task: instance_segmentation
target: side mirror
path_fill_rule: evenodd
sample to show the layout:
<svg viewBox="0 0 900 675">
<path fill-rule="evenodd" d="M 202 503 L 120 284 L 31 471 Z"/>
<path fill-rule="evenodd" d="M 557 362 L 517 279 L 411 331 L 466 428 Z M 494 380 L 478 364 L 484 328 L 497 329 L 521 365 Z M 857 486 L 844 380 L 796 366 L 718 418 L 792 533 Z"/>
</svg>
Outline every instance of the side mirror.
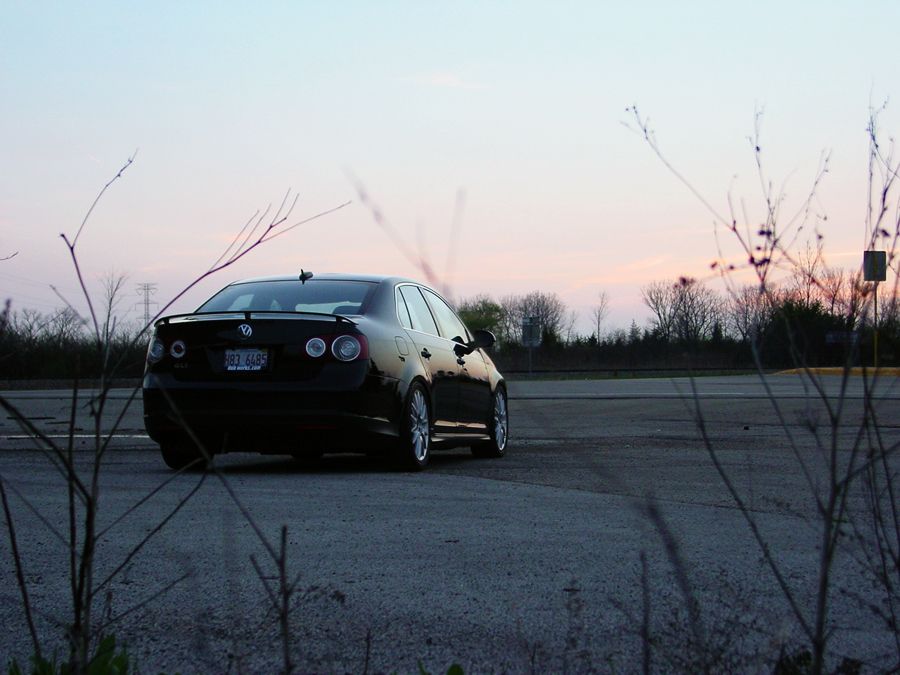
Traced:
<svg viewBox="0 0 900 675">
<path fill-rule="evenodd" d="M 458 336 L 452 339 L 459 344 L 454 345 L 454 351 L 459 358 L 471 353 L 476 349 L 481 348 L 487 348 L 491 346 L 496 342 L 496 338 L 490 331 L 484 330 L 475 330 L 473 334 L 473 341 L 466 343 L 463 342 L 462 338 Z"/>
<path fill-rule="evenodd" d="M 474 348 L 488 348 L 494 345 L 496 341 L 496 339 L 493 333 L 487 330 L 478 329 L 473 332 L 473 340 L 471 344 Z"/>
</svg>

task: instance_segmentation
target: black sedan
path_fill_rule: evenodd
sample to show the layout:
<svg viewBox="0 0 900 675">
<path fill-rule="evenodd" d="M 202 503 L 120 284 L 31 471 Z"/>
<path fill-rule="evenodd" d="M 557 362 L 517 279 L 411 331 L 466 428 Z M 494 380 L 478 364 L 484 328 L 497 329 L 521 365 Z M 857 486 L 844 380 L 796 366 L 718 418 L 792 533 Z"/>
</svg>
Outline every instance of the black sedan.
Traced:
<svg viewBox="0 0 900 675">
<path fill-rule="evenodd" d="M 409 279 L 354 275 L 316 275 L 306 272 L 299 275 L 253 279 L 229 284 L 192 313 L 159 318 L 149 346 L 143 385 L 144 421 L 149 435 L 160 445 L 164 462 L 173 469 L 200 463 L 215 453 L 239 451 L 316 456 L 333 450 L 391 454 L 409 468 L 423 469 L 433 448 L 469 445 L 476 456 L 503 457 L 508 441 L 507 393 L 504 380 L 485 351 L 495 339 L 489 331 L 469 331 L 447 302 L 435 290 Z"/>
</svg>

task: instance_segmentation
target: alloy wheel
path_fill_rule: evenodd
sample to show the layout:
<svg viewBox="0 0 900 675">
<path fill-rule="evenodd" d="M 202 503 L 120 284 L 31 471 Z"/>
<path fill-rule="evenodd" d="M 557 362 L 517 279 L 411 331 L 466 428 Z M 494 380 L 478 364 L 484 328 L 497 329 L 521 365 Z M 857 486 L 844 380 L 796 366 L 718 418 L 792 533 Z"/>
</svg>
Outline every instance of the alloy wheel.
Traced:
<svg viewBox="0 0 900 675">
<path fill-rule="evenodd" d="M 508 434 L 508 418 L 506 397 L 505 393 L 502 389 L 497 391 L 495 396 L 493 416 L 494 428 L 494 437 L 497 448 L 501 451 L 505 450 Z"/>
<path fill-rule="evenodd" d="M 424 462 L 428 455 L 430 440 L 430 424 L 428 406 L 422 390 L 417 388 L 412 394 L 409 411 L 410 419 L 409 418 L 410 439 L 414 456 L 417 462 Z"/>
</svg>

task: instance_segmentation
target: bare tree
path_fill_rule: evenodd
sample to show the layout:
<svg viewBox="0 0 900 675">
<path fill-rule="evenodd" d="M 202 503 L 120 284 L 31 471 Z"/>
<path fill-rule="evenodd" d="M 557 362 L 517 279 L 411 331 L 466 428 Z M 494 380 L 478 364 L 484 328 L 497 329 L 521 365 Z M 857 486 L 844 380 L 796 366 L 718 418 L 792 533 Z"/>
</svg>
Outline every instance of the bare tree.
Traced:
<svg viewBox="0 0 900 675">
<path fill-rule="evenodd" d="M 518 341 L 522 340 L 521 329 L 523 319 L 534 316 L 539 322 L 545 336 L 550 336 L 558 340 L 562 338 L 566 327 L 566 321 L 572 317 L 567 317 L 567 307 L 557 294 L 540 291 L 533 291 L 525 295 L 519 296 L 512 295 L 503 297 L 500 302 L 505 311 L 504 329 Z"/>
<path fill-rule="evenodd" d="M 711 338 L 717 325 L 721 327 L 723 316 L 723 304 L 721 298 L 711 289 L 690 278 L 681 278 L 674 287 L 675 307 L 675 321 L 676 337 L 680 340 L 687 342 L 694 343 Z"/>
<path fill-rule="evenodd" d="M 11 307 L 11 300 L 7 299 L 4 304 L 3 310 L 0 313 L 0 337 L 5 335 L 10 325 Z"/>
<path fill-rule="evenodd" d="M 505 337 L 508 342 L 514 343 L 518 343 L 522 341 L 521 318 L 518 312 L 519 296 L 513 295 L 507 295 L 499 298 L 499 303 L 502 309 L 500 317 L 500 331 Z"/>
<path fill-rule="evenodd" d="M 771 312 L 770 297 L 756 285 L 747 285 L 735 289 L 729 296 L 726 305 L 726 311 L 728 327 L 732 333 L 742 341 L 755 344 L 768 321 Z"/>
<path fill-rule="evenodd" d="M 599 345 L 601 337 L 601 324 L 608 314 L 609 308 L 609 297 L 607 291 L 599 291 L 597 301 L 593 307 L 591 313 L 595 327 L 595 337 Z"/>
<path fill-rule="evenodd" d="M 843 314 L 842 309 L 843 300 L 847 290 L 848 283 L 846 271 L 841 268 L 824 268 L 822 271 L 818 281 L 823 307 L 829 313 L 836 316 Z"/>
<path fill-rule="evenodd" d="M 37 341 L 38 337 L 42 332 L 47 322 L 39 311 L 27 308 L 10 312 L 9 320 L 10 330 L 24 339 L 25 343 L 33 343 Z"/>
<path fill-rule="evenodd" d="M 818 279 L 818 286 L 820 298 L 824 309 L 833 316 L 843 319 L 848 330 L 857 329 L 869 289 L 862 277 L 862 272 L 858 269 L 850 271 L 840 268 L 824 268 Z"/>
<path fill-rule="evenodd" d="M 811 307 L 822 298 L 822 290 L 820 278 L 824 270 L 824 266 L 822 258 L 822 244 L 820 239 L 815 247 L 807 241 L 804 251 L 798 256 L 787 285 L 787 289 L 793 299 L 802 306 Z"/>
<path fill-rule="evenodd" d="M 653 314 L 652 322 L 654 332 L 663 339 L 669 340 L 673 337 L 676 318 L 676 304 L 674 284 L 670 282 L 654 281 L 641 288 L 641 293 L 644 304 L 650 309 Z"/>
<path fill-rule="evenodd" d="M 47 331 L 51 340 L 60 347 L 73 343 L 83 334 L 86 328 L 86 321 L 80 316 L 78 312 L 71 307 L 65 307 L 55 311 L 48 319 L 46 325 Z"/>
<path fill-rule="evenodd" d="M 103 322 L 101 328 L 101 337 L 104 342 L 109 343 L 117 333 L 117 320 L 116 311 L 120 303 L 123 288 L 128 278 L 126 274 L 110 272 L 102 277 L 101 281 L 103 292 Z"/>
<path fill-rule="evenodd" d="M 570 345 L 574 340 L 576 336 L 575 332 L 575 328 L 578 318 L 578 313 L 573 309 L 567 311 L 564 320 L 565 342 Z"/>
<path fill-rule="evenodd" d="M 675 282 L 656 281 L 641 288 L 643 301 L 653 313 L 653 330 L 664 340 L 680 340 L 688 342 L 696 342 L 711 338 L 716 325 L 722 326 L 724 314 L 722 298 L 712 290 L 691 278 L 683 278 Z"/>
</svg>

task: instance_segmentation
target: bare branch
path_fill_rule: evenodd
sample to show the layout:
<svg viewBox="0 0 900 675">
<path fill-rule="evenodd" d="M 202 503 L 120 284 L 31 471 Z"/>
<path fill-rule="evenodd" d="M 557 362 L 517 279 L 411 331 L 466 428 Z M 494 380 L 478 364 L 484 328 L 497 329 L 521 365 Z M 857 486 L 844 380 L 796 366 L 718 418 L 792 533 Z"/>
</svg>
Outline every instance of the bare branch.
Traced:
<svg viewBox="0 0 900 675">
<path fill-rule="evenodd" d="M 31 637 L 36 660 L 40 662 L 42 653 L 33 618 L 31 603 L 24 574 L 22 558 L 18 548 L 15 526 L 7 498 L 3 480 L 0 477 L 0 496 L 7 525 L 11 550 L 15 568 L 17 584 L 21 597 L 26 619 Z"/>
<path fill-rule="evenodd" d="M 91 205 L 84 217 L 72 241 L 71 246 L 74 249 L 80 236 L 94 209 L 110 186 L 122 177 L 123 173 L 130 167 L 137 155 L 137 150 L 131 155 L 119 170 L 115 176 L 106 183 L 97 195 Z"/>
<path fill-rule="evenodd" d="M 351 172 L 347 169 L 346 174 L 348 178 L 355 187 L 359 201 L 368 208 L 374 221 L 387 235 L 392 242 L 406 259 L 410 263 L 420 270 L 428 283 L 438 288 L 444 288 L 426 257 L 416 253 L 400 235 L 384 215 L 382 210 L 370 197 L 361 181 Z"/>
</svg>

